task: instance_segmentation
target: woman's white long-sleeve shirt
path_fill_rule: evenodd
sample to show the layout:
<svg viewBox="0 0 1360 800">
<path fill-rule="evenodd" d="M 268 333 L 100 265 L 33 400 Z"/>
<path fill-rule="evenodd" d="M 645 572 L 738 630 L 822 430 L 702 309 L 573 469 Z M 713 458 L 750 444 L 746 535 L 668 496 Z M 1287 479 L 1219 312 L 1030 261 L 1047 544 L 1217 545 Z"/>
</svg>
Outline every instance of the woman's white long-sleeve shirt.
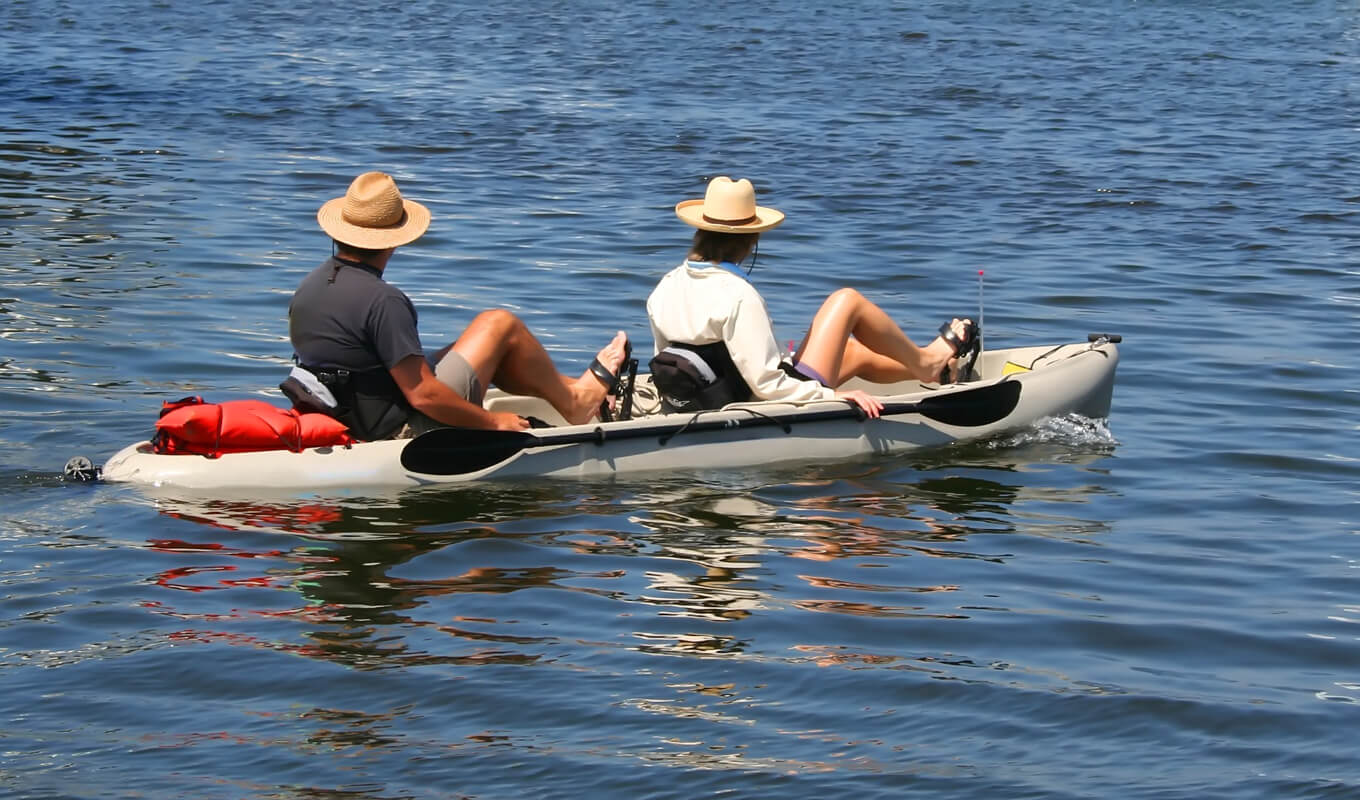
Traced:
<svg viewBox="0 0 1360 800">
<path fill-rule="evenodd" d="M 780 368 L 781 354 L 763 299 L 751 284 L 733 271 L 717 265 L 687 261 L 664 276 L 648 298 L 647 309 L 657 352 L 673 343 L 700 345 L 724 341 L 735 365 L 757 399 L 803 401 L 834 399 L 835 392 L 815 381 L 794 379 Z"/>
</svg>

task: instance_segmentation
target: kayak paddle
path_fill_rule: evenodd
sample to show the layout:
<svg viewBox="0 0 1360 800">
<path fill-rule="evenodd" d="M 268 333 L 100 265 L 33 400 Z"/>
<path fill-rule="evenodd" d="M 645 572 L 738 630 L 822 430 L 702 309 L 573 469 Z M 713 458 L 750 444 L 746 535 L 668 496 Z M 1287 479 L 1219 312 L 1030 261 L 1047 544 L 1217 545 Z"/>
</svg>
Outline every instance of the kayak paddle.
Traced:
<svg viewBox="0 0 1360 800">
<path fill-rule="evenodd" d="M 508 460 L 527 449 L 592 442 L 600 446 L 607 441 L 655 437 L 662 447 L 676 436 L 712 430 L 778 426 L 790 434 L 794 426 L 809 422 L 836 419 L 865 418 L 862 410 L 852 404 L 845 408 L 820 411 L 796 412 L 776 417 L 751 408 L 733 409 L 749 411 L 752 415 L 749 419 L 702 420 L 703 411 L 679 421 L 607 431 L 598 426 L 589 431 L 538 434 L 521 431 L 501 431 L 452 427 L 433 429 L 414 438 L 403 448 L 400 458 L 402 467 L 412 472 L 435 475 L 455 475 L 476 472 Z M 973 389 L 936 394 L 911 402 L 886 402 L 882 411 L 883 416 L 915 413 L 944 424 L 959 427 L 981 427 L 1000 421 L 1013 411 L 1019 402 L 1021 383 L 1013 381 L 1003 381 Z"/>
</svg>

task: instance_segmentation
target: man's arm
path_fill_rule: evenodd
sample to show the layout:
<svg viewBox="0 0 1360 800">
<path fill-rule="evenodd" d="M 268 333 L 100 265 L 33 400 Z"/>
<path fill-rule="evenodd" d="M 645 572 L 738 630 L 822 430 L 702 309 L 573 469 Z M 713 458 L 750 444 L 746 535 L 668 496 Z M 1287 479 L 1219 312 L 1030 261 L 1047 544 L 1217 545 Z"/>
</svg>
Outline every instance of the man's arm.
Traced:
<svg viewBox="0 0 1360 800">
<path fill-rule="evenodd" d="M 522 430 L 529 427 L 528 421 L 516 414 L 501 412 L 491 412 L 464 399 L 436 377 L 423 356 L 414 354 L 403 359 L 390 369 L 390 373 L 412 408 L 444 424 L 465 427 L 499 430 Z"/>
</svg>

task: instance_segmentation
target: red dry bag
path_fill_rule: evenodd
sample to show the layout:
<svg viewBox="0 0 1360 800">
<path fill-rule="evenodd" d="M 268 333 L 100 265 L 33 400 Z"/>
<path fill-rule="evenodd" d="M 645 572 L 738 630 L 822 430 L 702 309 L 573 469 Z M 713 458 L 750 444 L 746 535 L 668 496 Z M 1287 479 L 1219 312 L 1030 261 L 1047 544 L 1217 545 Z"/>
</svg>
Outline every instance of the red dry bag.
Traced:
<svg viewBox="0 0 1360 800">
<path fill-rule="evenodd" d="M 221 454 L 284 449 L 296 452 L 306 448 L 349 444 L 353 442 L 344 424 L 327 415 L 319 413 L 300 413 L 292 409 L 283 409 L 261 400 L 234 400 L 221 403 L 204 403 L 200 397 L 188 397 L 164 404 L 153 442 L 154 452 L 165 454 L 198 454 L 216 458 Z"/>
</svg>

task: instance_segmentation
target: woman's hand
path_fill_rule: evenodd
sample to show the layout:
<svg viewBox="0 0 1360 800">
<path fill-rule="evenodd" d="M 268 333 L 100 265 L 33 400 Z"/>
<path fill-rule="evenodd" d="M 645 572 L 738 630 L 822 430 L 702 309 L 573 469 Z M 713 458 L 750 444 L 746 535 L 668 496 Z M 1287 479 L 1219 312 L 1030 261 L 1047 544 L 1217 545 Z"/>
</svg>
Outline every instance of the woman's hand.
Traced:
<svg viewBox="0 0 1360 800">
<path fill-rule="evenodd" d="M 862 390 L 854 390 L 850 391 L 836 391 L 836 398 L 854 403 L 870 418 L 878 418 L 884 406 L 880 400 Z"/>
</svg>

